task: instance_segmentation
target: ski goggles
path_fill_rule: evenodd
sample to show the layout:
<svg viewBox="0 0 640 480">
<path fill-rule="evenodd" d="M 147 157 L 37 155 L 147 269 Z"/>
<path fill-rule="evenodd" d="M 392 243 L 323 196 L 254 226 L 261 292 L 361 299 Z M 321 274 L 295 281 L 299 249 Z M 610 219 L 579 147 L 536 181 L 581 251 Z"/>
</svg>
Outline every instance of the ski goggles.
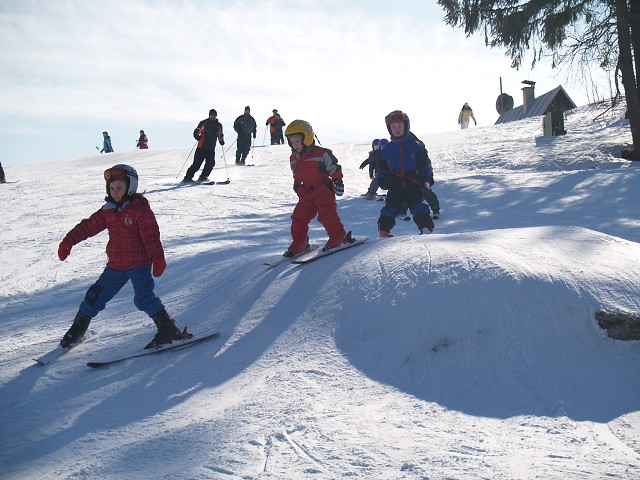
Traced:
<svg viewBox="0 0 640 480">
<path fill-rule="evenodd" d="M 104 179 L 108 182 L 113 182 L 111 181 L 126 179 L 127 175 L 127 171 L 125 169 L 118 167 L 113 167 L 104 171 Z"/>
</svg>

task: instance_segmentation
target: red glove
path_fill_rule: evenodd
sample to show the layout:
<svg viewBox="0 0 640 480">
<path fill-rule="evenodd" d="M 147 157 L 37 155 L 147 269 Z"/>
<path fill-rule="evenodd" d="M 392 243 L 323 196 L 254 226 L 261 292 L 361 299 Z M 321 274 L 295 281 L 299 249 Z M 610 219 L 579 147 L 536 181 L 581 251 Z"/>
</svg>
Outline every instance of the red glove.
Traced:
<svg viewBox="0 0 640 480">
<path fill-rule="evenodd" d="M 73 240 L 68 236 L 66 236 L 60 244 L 58 250 L 58 256 L 61 261 L 64 261 L 69 255 L 74 244 Z"/>
<path fill-rule="evenodd" d="M 166 262 L 163 256 L 155 256 L 152 260 L 153 272 L 153 276 L 156 277 L 160 277 L 163 273 L 166 267 Z"/>
</svg>

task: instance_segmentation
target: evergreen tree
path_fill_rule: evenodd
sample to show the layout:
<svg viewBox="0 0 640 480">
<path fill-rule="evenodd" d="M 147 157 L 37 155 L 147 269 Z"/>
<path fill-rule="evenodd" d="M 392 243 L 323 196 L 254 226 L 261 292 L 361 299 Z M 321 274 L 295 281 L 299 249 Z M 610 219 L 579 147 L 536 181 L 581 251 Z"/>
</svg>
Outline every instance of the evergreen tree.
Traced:
<svg viewBox="0 0 640 480">
<path fill-rule="evenodd" d="M 438 0 L 438 4 L 446 11 L 445 22 L 454 27 L 463 27 L 468 37 L 483 28 L 486 46 L 506 48 L 515 69 L 521 66 L 525 52 L 531 50 L 533 54 L 532 68 L 548 51 L 552 55 L 554 68 L 558 65 L 578 59 L 583 67 L 595 61 L 603 68 L 611 67 L 615 69 L 616 87 L 619 71 L 624 88 L 634 148 L 634 159 L 640 160 L 640 0 L 634 0 L 460 0 Z"/>
</svg>

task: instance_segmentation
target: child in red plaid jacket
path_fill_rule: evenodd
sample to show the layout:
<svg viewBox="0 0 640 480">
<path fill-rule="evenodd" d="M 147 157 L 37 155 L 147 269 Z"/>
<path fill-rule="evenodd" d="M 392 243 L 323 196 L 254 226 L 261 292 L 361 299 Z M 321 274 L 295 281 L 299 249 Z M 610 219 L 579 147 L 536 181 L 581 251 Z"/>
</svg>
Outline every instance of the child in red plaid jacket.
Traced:
<svg viewBox="0 0 640 480">
<path fill-rule="evenodd" d="M 109 240 L 106 248 L 108 260 L 105 269 L 96 282 L 88 290 L 71 327 L 59 343 L 64 348 L 72 348 L 82 340 L 92 318 L 96 316 L 130 279 L 134 289 L 134 305 L 153 319 L 158 331 L 154 338 L 145 348 L 154 348 L 178 339 L 192 337 L 185 330 L 181 331 L 166 311 L 161 301 L 153 292 L 154 284 L 153 276 L 158 277 L 164 272 L 166 265 L 158 224 L 146 198 L 137 192 L 138 178 L 136 170 L 128 165 L 118 164 L 104 172 L 107 195 L 105 204 L 88 218 L 81 221 L 65 236 L 58 249 L 58 256 L 62 262 L 68 257 L 73 246 L 105 230 L 109 231 Z"/>
</svg>

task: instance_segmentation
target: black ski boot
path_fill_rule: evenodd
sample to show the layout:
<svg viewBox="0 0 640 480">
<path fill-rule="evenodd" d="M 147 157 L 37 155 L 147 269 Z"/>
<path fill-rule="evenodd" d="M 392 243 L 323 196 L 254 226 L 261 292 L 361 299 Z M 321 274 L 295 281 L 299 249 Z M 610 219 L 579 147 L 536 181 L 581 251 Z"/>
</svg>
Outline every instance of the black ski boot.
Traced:
<svg viewBox="0 0 640 480">
<path fill-rule="evenodd" d="M 81 342 L 86 332 L 91 321 L 91 317 L 88 316 L 79 311 L 78 312 L 75 317 L 72 325 L 62 339 L 59 345 L 65 348 L 72 348 Z"/>
<path fill-rule="evenodd" d="M 189 333 L 188 334 L 186 327 L 182 332 L 175 324 L 175 320 L 169 316 L 169 315 L 164 308 L 151 317 L 159 330 L 151 342 L 144 347 L 146 349 L 151 349 L 166 344 L 170 344 L 174 340 L 180 340 L 190 338 L 193 336 Z"/>
</svg>

